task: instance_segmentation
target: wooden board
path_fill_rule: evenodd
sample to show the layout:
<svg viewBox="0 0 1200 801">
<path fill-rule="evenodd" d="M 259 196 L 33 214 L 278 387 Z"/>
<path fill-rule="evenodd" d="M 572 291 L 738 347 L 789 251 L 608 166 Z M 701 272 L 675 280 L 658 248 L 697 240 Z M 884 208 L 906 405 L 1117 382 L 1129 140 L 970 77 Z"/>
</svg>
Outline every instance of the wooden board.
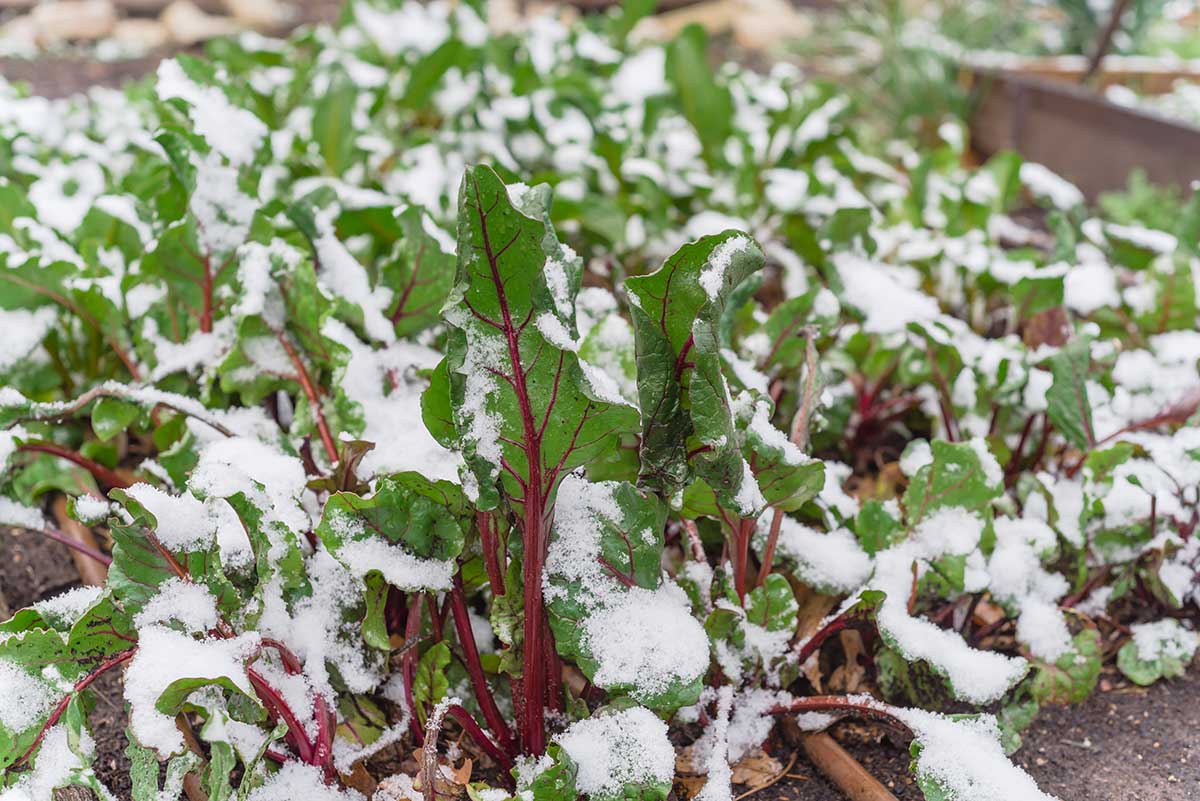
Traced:
<svg viewBox="0 0 1200 801">
<path fill-rule="evenodd" d="M 977 103 L 970 122 L 972 145 L 984 157 L 1004 149 L 1014 149 L 1027 160 L 1041 163 L 1076 184 L 1090 200 L 1101 192 L 1125 188 L 1131 171 L 1140 167 L 1152 182 L 1187 187 L 1191 182 L 1200 180 L 1200 128 L 1148 112 L 1113 104 L 1089 89 L 1063 82 L 1010 73 L 977 69 L 969 72 Z"/>
</svg>

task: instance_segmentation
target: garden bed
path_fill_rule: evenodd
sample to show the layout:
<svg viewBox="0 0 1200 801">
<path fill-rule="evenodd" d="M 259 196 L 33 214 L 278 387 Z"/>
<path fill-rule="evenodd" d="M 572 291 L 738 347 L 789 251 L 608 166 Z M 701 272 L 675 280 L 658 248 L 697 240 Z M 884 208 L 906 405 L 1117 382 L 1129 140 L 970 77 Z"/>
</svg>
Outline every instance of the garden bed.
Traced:
<svg viewBox="0 0 1200 801">
<path fill-rule="evenodd" d="M 509 35 L 493 34 L 468 5 L 390 6 L 356 0 L 341 30 L 307 30 L 284 42 L 248 37 L 165 63 L 136 92 L 47 105 L 13 94 L 0 136 L 16 157 L 0 176 L 0 310 L 17 339 L 0 356 L 0 523 L 28 528 L 0 539 L 0 586 L 16 615 L 2 624 L 0 671 L 14 690 L 0 708 L 4 781 L 40 799 L 62 783 L 153 798 L 164 765 L 167 793 L 249 798 L 432 799 L 437 791 L 482 801 L 693 797 L 731 801 L 776 777 L 761 798 L 839 798 L 795 747 L 826 728 L 899 798 L 1003 801 L 1194 792 L 1199 777 L 1186 752 L 1198 683 L 1184 674 L 1196 650 L 1199 391 L 1195 255 L 1200 198 L 1153 226 L 1091 210 L 1073 185 L 1011 152 L 972 167 L 953 123 L 920 152 L 904 140 L 870 151 L 842 94 L 785 66 L 711 68 L 704 30 L 686 26 L 661 46 L 634 42 L 635 9 L 574 22 L 539 16 Z M 48 543 L 71 529 L 95 532 L 101 552 Z M 96 587 L 70 590 L 89 566 Z"/>
<path fill-rule="evenodd" d="M 1086 68 L 1079 59 L 1014 60 L 1012 66 L 1000 68 L 968 67 L 965 78 L 974 89 L 975 110 L 970 119 L 971 144 L 984 158 L 1007 148 L 1042 164 L 1076 184 L 1090 200 L 1102 193 L 1124 189 L 1131 173 L 1141 169 L 1153 183 L 1184 188 L 1200 177 L 1200 127 L 1144 109 L 1115 103 L 1080 82 Z M 1159 64 L 1158 70 L 1143 62 L 1137 69 L 1126 60 L 1123 67 L 1096 76 L 1100 85 L 1136 86 L 1147 93 L 1165 92 L 1176 79 L 1198 76 L 1194 68 Z"/>
</svg>

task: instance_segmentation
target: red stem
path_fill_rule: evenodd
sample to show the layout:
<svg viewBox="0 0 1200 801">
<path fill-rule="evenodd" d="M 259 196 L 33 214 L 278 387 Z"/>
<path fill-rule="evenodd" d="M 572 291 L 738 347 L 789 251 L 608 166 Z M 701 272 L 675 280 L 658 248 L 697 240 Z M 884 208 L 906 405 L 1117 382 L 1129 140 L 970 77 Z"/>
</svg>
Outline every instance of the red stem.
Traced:
<svg viewBox="0 0 1200 801">
<path fill-rule="evenodd" d="M 34 740 L 21 756 L 9 769 L 27 761 L 44 738 L 47 732 L 56 725 L 76 694 L 84 690 L 98 678 L 110 669 L 131 659 L 137 650 L 135 646 L 104 661 L 90 672 L 75 683 L 71 692 L 66 695 L 61 699 L 39 731 Z"/>
<path fill-rule="evenodd" d="M 460 644 L 463 650 L 464 660 L 477 699 L 485 720 L 493 735 L 505 752 L 511 753 L 513 749 L 512 735 L 497 705 L 483 670 L 467 607 L 460 569 L 454 576 L 452 589 L 450 595 L 452 615 Z"/>
<path fill-rule="evenodd" d="M 112 563 L 112 559 L 109 555 L 78 541 L 62 532 L 51 528 L 46 528 L 38 531 L 43 535 L 91 558 L 101 564 L 107 566 Z"/>
<path fill-rule="evenodd" d="M 130 483 L 108 468 L 74 451 L 54 443 L 42 442 L 29 442 L 19 446 L 17 451 L 46 453 L 71 462 L 85 469 L 100 482 L 110 487 L 125 489 L 129 487 Z"/>
<path fill-rule="evenodd" d="M 281 718 L 288 727 L 287 740 L 296 751 L 301 761 L 313 765 L 313 746 L 304 728 L 279 692 L 272 687 L 263 676 L 252 668 L 247 668 L 247 675 L 254 690 L 273 717 Z"/>
<path fill-rule="evenodd" d="M 874 720 L 894 726 L 910 734 L 912 730 L 908 725 L 885 709 L 881 709 L 869 697 L 863 696 L 861 701 L 849 696 L 811 696 L 796 699 L 785 704 L 777 705 L 767 710 L 767 714 L 794 714 L 810 712 L 844 713 Z"/>
<path fill-rule="evenodd" d="M 422 744 L 424 739 L 423 732 L 417 718 L 416 708 L 413 692 L 418 653 L 418 649 L 414 647 L 406 649 L 402 657 L 402 669 L 405 697 L 409 712 L 410 726 L 418 745 Z M 415 642 L 420 633 L 421 619 L 421 594 L 417 593 L 412 596 L 408 609 L 405 630 L 405 644 L 409 645 Z"/>
<path fill-rule="evenodd" d="M 831 636 L 847 628 L 850 622 L 850 615 L 840 615 L 813 634 L 799 649 L 797 655 L 797 664 L 803 665 Z"/>
<path fill-rule="evenodd" d="M 776 507 L 768 535 L 767 543 L 762 556 L 762 561 L 756 584 L 762 586 L 771 571 L 784 512 Z"/>
<path fill-rule="evenodd" d="M 467 710 L 460 705 L 452 704 L 447 709 L 447 714 L 455 719 L 463 728 L 490 757 L 500 765 L 506 775 L 513 769 L 513 761 L 483 730 Z"/>
<path fill-rule="evenodd" d="M 541 442 L 541 430 L 535 421 L 521 358 L 518 332 L 511 315 L 496 253 L 493 249 L 477 182 L 475 188 L 476 211 L 479 215 L 483 249 L 489 266 L 503 322 L 501 327 L 506 338 L 512 374 L 511 383 L 520 407 L 524 437 L 523 447 L 529 472 L 525 484 L 523 525 L 524 563 L 524 647 L 526 655 L 523 678 L 525 705 L 521 730 L 523 747 L 527 752 L 540 755 L 546 746 L 544 712 L 545 663 L 538 655 L 543 652 L 543 641 L 548 638 L 542 590 L 542 571 L 547 543 L 545 535 L 547 488 L 543 486 Z"/>
<path fill-rule="evenodd" d="M 338 461 L 338 452 L 332 434 L 325 418 L 319 394 L 309 375 L 308 371 L 299 355 L 285 334 L 281 331 L 276 333 L 278 339 L 285 350 L 297 373 L 297 378 L 313 410 L 314 417 L 323 446 L 329 460 L 335 465 Z"/>
<path fill-rule="evenodd" d="M 744 606 L 749 555 L 749 546 L 752 533 L 754 529 L 754 519 L 744 519 L 739 521 L 737 526 L 734 530 L 736 554 L 735 571 L 735 588 L 739 599 L 739 603 Z"/>
<path fill-rule="evenodd" d="M 492 517 L 487 512 L 477 512 L 476 517 L 480 535 L 485 564 L 491 590 L 494 596 L 503 596 L 505 592 L 504 576 L 500 566 L 497 549 L 499 544 L 492 523 Z"/>
<path fill-rule="evenodd" d="M 203 276 L 201 287 L 203 298 L 203 307 L 199 322 L 202 333 L 211 333 L 213 322 L 213 273 L 211 265 L 211 254 L 206 253 L 202 260 L 203 270 Z"/>
</svg>

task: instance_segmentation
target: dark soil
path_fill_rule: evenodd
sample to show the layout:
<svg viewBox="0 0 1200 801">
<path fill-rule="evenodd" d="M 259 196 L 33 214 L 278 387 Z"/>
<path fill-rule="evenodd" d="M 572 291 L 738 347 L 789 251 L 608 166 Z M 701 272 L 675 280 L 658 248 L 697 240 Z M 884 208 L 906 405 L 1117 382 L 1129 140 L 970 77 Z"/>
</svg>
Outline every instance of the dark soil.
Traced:
<svg viewBox="0 0 1200 801">
<path fill-rule="evenodd" d="M 1100 690 L 1080 706 L 1046 708 L 1026 734 L 1014 760 L 1037 780 L 1042 790 L 1065 801 L 1200 801 L 1200 749 L 1196 746 L 1200 723 L 1200 671 L 1195 668 L 1185 677 L 1144 688 L 1129 685 L 1116 676 L 1106 675 Z M 831 734 L 901 801 L 919 801 L 924 797 L 909 775 L 909 756 L 903 744 L 889 742 L 882 729 L 842 723 Z M 776 784 L 750 796 L 757 801 L 845 801 L 845 796 L 813 769 L 801 752 L 787 775 Z M 791 755 L 783 748 L 776 757 L 786 764 Z"/>
</svg>

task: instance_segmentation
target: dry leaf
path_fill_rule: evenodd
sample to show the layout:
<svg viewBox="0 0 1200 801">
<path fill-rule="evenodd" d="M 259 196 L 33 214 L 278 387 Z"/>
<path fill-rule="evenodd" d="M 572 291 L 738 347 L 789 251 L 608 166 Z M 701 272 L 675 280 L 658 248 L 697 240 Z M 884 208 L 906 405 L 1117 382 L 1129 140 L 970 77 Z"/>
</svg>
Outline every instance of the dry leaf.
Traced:
<svg viewBox="0 0 1200 801">
<path fill-rule="evenodd" d="M 695 798 L 701 791 L 707 782 L 707 778 L 702 776 L 690 776 L 686 777 L 677 777 L 675 780 L 676 795 L 683 801 Z"/>
<path fill-rule="evenodd" d="M 866 670 L 860 659 L 865 650 L 860 633 L 854 630 L 843 630 L 839 636 L 845 655 L 846 661 L 833 672 L 828 681 L 828 689 L 840 693 L 854 693 L 860 690 L 865 680 Z"/>
<path fill-rule="evenodd" d="M 464 759 L 462 763 L 456 767 L 444 756 L 439 753 L 438 758 L 439 775 L 435 782 L 435 793 L 439 798 L 448 797 L 459 797 L 465 794 L 466 786 L 470 781 L 473 769 L 473 761 L 469 758 Z M 418 770 L 413 785 L 415 790 L 421 790 L 423 786 L 423 777 L 422 772 Z M 417 748 L 413 755 L 421 765 L 423 749 Z"/>
<path fill-rule="evenodd" d="M 744 785 L 751 789 L 763 786 L 769 783 L 779 774 L 783 766 L 779 761 L 760 750 L 756 750 L 741 759 L 732 769 L 732 783 Z"/>
</svg>

